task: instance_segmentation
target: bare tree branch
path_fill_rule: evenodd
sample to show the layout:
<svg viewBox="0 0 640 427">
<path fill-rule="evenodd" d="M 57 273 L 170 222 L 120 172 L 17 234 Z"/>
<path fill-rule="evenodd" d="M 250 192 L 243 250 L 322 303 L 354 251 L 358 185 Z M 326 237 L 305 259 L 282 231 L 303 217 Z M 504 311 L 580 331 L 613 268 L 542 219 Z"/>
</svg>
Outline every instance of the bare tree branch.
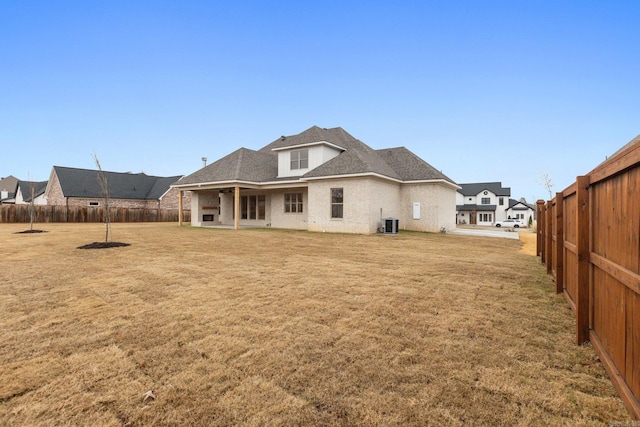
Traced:
<svg viewBox="0 0 640 427">
<path fill-rule="evenodd" d="M 109 242 L 108 241 L 110 228 L 110 199 L 108 183 L 107 178 L 102 169 L 98 158 L 95 152 L 93 154 L 93 158 L 95 162 L 98 169 L 98 179 L 101 188 L 103 200 L 103 207 L 105 219 L 105 243 Z"/>
<path fill-rule="evenodd" d="M 540 178 L 539 184 L 544 188 L 546 189 L 549 195 L 549 200 L 553 199 L 553 194 L 552 190 L 554 185 L 551 178 L 549 174 L 545 173 L 543 173 Z"/>
</svg>

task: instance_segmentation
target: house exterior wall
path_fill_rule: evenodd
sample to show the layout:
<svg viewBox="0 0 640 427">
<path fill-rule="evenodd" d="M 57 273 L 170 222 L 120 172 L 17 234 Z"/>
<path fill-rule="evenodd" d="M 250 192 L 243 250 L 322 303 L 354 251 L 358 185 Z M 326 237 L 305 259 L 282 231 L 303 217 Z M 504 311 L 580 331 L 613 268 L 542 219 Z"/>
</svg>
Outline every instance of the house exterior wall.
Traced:
<svg viewBox="0 0 640 427">
<path fill-rule="evenodd" d="M 283 177 L 300 176 L 317 167 L 341 153 L 339 150 L 325 145 L 312 145 L 314 146 L 299 147 L 288 150 L 283 150 L 278 152 L 278 176 Z M 296 151 L 301 149 L 307 149 L 309 154 L 308 163 L 308 168 L 291 170 L 290 155 L 291 151 Z"/>
<path fill-rule="evenodd" d="M 290 229 L 295 229 L 304 230 L 308 229 L 308 219 L 309 197 L 307 188 L 293 188 L 285 190 L 271 193 L 270 201 L 271 199 L 270 208 L 271 219 L 270 223 L 272 227 Z M 284 207 L 284 195 L 287 193 L 302 193 L 303 201 L 303 213 L 286 213 Z"/>
<path fill-rule="evenodd" d="M 52 172 L 50 176 L 49 180 L 45 194 L 47 201 L 48 205 L 66 205 L 66 201 L 64 196 L 56 173 Z"/>
<path fill-rule="evenodd" d="M 30 204 L 30 202 L 24 200 L 24 197 L 22 191 L 24 190 L 20 187 L 18 187 L 15 199 L 15 204 L 21 205 Z M 35 197 L 34 200 L 34 205 L 47 205 L 47 200 L 44 194 Z M 28 189 L 25 190 L 29 191 Z"/>
<path fill-rule="evenodd" d="M 400 188 L 398 184 L 374 178 L 368 177 L 366 178 L 353 178 L 322 180 L 314 181 L 309 183 L 309 206 L 308 227 L 310 231 L 351 233 L 375 233 L 380 224 L 381 215 L 380 211 L 382 207 L 382 217 L 399 217 Z M 331 219 L 331 188 L 343 188 L 343 219 Z"/>
<path fill-rule="evenodd" d="M 447 229 L 455 228 L 456 204 L 456 189 L 437 183 L 420 183 L 418 184 L 404 184 L 402 187 L 402 213 L 399 225 L 401 229 L 425 232 L 439 232 L 443 227 Z M 419 219 L 414 219 L 414 204 L 419 202 Z"/>
<path fill-rule="evenodd" d="M 455 189 L 448 186 L 436 183 L 403 184 L 375 177 L 355 177 L 347 178 L 309 181 L 307 189 L 303 187 L 271 190 L 241 190 L 241 196 L 265 195 L 265 219 L 239 219 L 240 226 L 250 226 L 305 230 L 320 232 L 361 233 L 365 234 L 376 233 L 383 218 L 398 218 L 400 229 L 417 231 L 438 232 L 442 227 L 451 228 L 455 227 Z M 199 190 L 191 192 L 190 200 L 191 208 L 191 224 L 196 227 L 216 224 L 234 226 L 234 193 L 220 193 L 216 190 Z M 338 219 L 331 218 L 331 188 L 342 188 L 344 200 L 343 205 L 343 218 Z M 285 213 L 284 196 L 288 193 L 303 193 L 303 213 Z M 420 219 L 413 219 L 413 203 L 420 203 Z M 203 214 L 214 214 L 214 222 L 203 222 Z"/>
<path fill-rule="evenodd" d="M 171 188 L 159 199 L 159 207 L 162 209 L 179 209 L 179 192 L 182 191 L 175 188 Z M 191 192 L 185 192 L 183 195 L 183 207 L 190 205 Z"/>
</svg>

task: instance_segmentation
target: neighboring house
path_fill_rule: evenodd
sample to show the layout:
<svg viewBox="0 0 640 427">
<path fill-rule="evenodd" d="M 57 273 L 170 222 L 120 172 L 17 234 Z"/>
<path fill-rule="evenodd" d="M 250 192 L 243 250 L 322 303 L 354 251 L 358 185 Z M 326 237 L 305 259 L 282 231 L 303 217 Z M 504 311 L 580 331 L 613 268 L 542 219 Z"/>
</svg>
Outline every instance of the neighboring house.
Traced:
<svg viewBox="0 0 640 427">
<path fill-rule="evenodd" d="M 526 199 L 515 200 L 510 198 L 511 190 L 509 187 L 502 187 L 502 182 L 489 182 L 485 183 L 479 183 L 459 184 L 461 188 L 457 191 L 457 205 L 456 224 L 485 225 L 489 226 L 494 225 L 496 221 L 502 221 L 506 219 L 518 218 L 528 225 L 530 216 L 534 221 L 536 206 L 526 203 Z"/>
<path fill-rule="evenodd" d="M 521 198 L 520 200 L 509 199 L 509 206 L 506 211 L 507 215 L 507 218 L 521 219 L 524 224 L 527 225 L 532 224 L 535 220 L 536 206 L 532 204 L 527 203 L 525 199 Z"/>
<path fill-rule="evenodd" d="M 19 180 L 13 176 L 10 176 L 0 179 L 0 204 L 9 204 L 15 203 L 15 196 Z"/>
<path fill-rule="evenodd" d="M 511 193 L 511 189 L 507 187 L 502 187 L 501 182 L 489 182 L 487 183 L 479 183 L 461 184 L 456 196 L 456 207 L 457 211 L 456 220 L 456 224 L 489 225 L 493 225 L 496 221 L 500 221 L 508 218 L 506 210 L 509 208 L 509 200 Z"/>
<path fill-rule="evenodd" d="M 150 176 L 143 173 L 123 173 L 102 171 L 107 180 L 109 191 L 109 203 L 111 207 L 178 209 L 179 191 L 169 186 L 179 180 L 181 176 L 164 177 Z M 46 200 L 49 205 L 82 206 L 102 206 L 104 202 L 103 194 L 99 179 L 99 172 L 101 171 L 53 166 L 45 193 Z"/>
<path fill-rule="evenodd" d="M 314 126 L 299 134 L 281 137 L 257 151 L 241 148 L 184 178 L 172 187 L 191 192 L 191 224 L 195 226 L 217 225 L 250 226 L 264 226 L 315 231 L 356 233 L 374 233 L 380 229 L 382 219 L 393 218 L 399 220 L 386 222 L 398 225 L 398 229 L 437 232 L 444 227 L 453 229 L 457 184 L 404 147 L 374 150 L 339 127 L 327 129 Z"/>
<path fill-rule="evenodd" d="M 47 181 L 38 182 L 26 181 L 18 181 L 15 198 L 15 204 L 32 204 L 32 200 L 34 205 L 46 205 L 47 201 L 45 197 L 45 190 L 47 186 Z"/>
</svg>

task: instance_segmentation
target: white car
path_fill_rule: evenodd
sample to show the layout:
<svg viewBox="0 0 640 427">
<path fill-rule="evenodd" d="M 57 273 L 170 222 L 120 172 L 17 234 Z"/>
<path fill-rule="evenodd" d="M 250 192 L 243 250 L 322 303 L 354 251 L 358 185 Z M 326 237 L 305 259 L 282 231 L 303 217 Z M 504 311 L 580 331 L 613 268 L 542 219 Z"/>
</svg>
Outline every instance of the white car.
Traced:
<svg viewBox="0 0 640 427">
<path fill-rule="evenodd" d="M 515 228 L 524 227 L 524 223 L 519 219 L 508 219 L 501 221 L 497 221 L 495 224 L 496 227 L 510 227 Z"/>
</svg>

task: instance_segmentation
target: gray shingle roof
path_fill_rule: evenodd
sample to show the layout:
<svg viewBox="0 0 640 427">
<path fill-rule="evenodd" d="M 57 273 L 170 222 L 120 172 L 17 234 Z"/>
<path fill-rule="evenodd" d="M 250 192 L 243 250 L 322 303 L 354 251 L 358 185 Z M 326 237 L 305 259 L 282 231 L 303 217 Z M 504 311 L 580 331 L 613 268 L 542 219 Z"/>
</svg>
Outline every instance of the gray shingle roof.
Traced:
<svg viewBox="0 0 640 427">
<path fill-rule="evenodd" d="M 4 178 L 0 179 L 0 191 L 5 191 L 9 194 L 6 199 L 14 199 L 18 184 L 18 179 L 11 175 Z"/>
<path fill-rule="evenodd" d="M 181 176 L 165 177 L 150 176 L 143 173 L 135 174 L 103 171 L 109 185 L 109 197 L 119 199 L 156 200 L 169 190 L 170 185 L 176 182 Z M 99 179 L 99 171 L 83 169 L 53 166 L 55 173 L 58 178 L 64 197 L 76 197 L 99 198 L 103 197 Z"/>
<path fill-rule="evenodd" d="M 16 190 L 19 188 L 22 195 L 23 200 L 26 202 L 31 202 L 32 198 L 32 194 L 31 190 L 33 187 L 33 196 L 34 198 L 44 194 L 47 186 L 48 181 L 37 182 L 31 181 L 25 181 L 19 180 Z"/>
<path fill-rule="evenodd" d="M 511 196 L 511 189 L 508 187 L 502 187 L 501 182 L 488 182 L 486 183 L 479 183 L 457 184 L 462 188 L 457 191 L 466 196 L 475 196 L 482 192 L 482 191 L 487 190 L 499 196 Z"/>
<path fill-rule="evenodd" d="M 308 144 L 316 142 L 325 141 L 344 148 L 350 148 L 353 142 L 357 140 L 351 135 L 343 129 L 339 127 L 327 129 L 313 126 L 297 135 L 286 136 L 282 136 L 266 146 L 260 149 L 261 152 L 270 153 L 273 149 L 297 146 L 297 145 Z"/>
<path fill-rule="evenodd" d="M 382 150 L 374 150 L 339 127 L 329 129 L 314 126 L 296 135 L 283 136 L 256 151 L 244 148 L 238 150 L 199 170 L 184 178 L 177 185 L 183 185 L 231 181 L 270 182 L 278 180 L 278 162 L 277 155 L 273 150 L 325 141 L 344 149 L 339 155 L 306 173 L 302 178 L 318 178 L 342 175 L 350 175 L 366 173 L 374 173 L 398 180 L 422 180 L 443 179 L 452 183 L 454 182 L 404 147 Z M 288 180 L 301 178 L 291 176 Z"/>
<path fill-rule="evenodd" d="M 351 147 L 339 155 L 310 171 L 303 176 L 307 178 L 368 173 L 375 173 L 396 179 L 401 180 L 401 176 L 374 150 L 360 141 L 355 139 L 347 144 Z"/>
<path fill-rule="evenodd" d="M 509 207 L 510 209 L 519 210 L 525 210 L 529 209 L 536 210 L 536 206 L 522 201 L 513 199 L 509 199 Z M 516 205 L 521 205 L 517 207 L 516 206 Z"/>
<path fill-rule="evenodd" d="M 272 181 L 276 180 L 277 174 L 277 155 L 271 152 L 261 152 L 243 148 L 241 148 L 228 155 L 180 180 L 179 185 L 201 183 L 232 181 L 240 181 L 259 182 Z"/>
<path fill-rule="evenodd" d="M 387 164 L 391 166 L 396 171 L 403 181 L 414 181 L 442 179 L 454 183 L 455 182 L 413 153 L 404 147 L 377 150 L 377 152 Z"/>
<path fill-rule="evenodd" d="M 459 211 L 495 211 L 496 209 L 496 205 L 482 205 L 470 204 L 466 204 L 464 205 L 457 205 L 456 208 Z"/>
</svg>

